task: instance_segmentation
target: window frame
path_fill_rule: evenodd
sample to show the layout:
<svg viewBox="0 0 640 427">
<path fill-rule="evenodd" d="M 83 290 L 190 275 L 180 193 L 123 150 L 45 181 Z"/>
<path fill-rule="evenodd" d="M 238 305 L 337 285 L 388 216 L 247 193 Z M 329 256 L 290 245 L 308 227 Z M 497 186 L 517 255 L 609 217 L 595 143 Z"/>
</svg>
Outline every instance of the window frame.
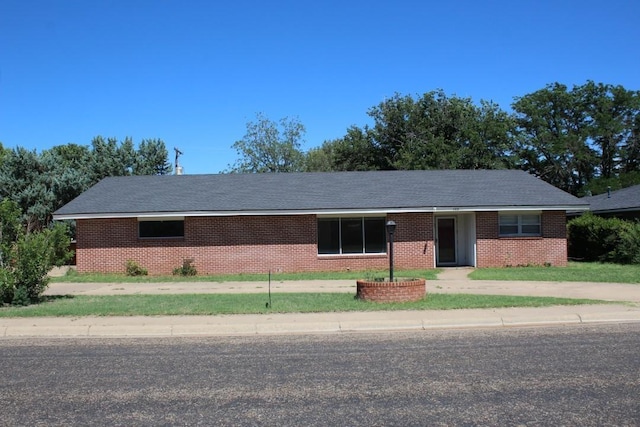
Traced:
<svg viewBox="0 0 640 427">
<path fill-rule="evenodd" d="M 320 256 L 360 256 L 383 255 L 387 255 L 386 217 L 377 215 L 360 215 L 356 216 L 350 215 L 342 216 L 317 216 L 316 221 L 317 239 L 317 254 Z M 337 251 L 321 251 L 321 245 L 320 226 L 321 222 L 333 223 L 337 222 L 337 230 L 330 230 L 333 232 L 337 231 L 337 236 L 333 236 L 326 240 L 329 244 L 335 244 L 334 240 L 337 240 Z M 353 220 L 360 220 L 359 226 L 360 230 L 360 240 L 356 244 L 344 241 L 345 234 L 343 229 L 347 224 L 355 222 Z M 368 229 L 371 233 L 371 223 L 367 227 L 366 220 L 377 220 L 381 222 L 381 227 L 382 242 L 375 242 L 375 240 L 379 240 L 380 236 L 376 239 L 369 234 L 369 239 L 367 239 Z M 359 244 L 362 251 L 345 250 L 345 244 L 352 247 Z M 378 247 L 382 251 L 367 251 L 373 247 Z M 373 239 L 374 243 L 370 243 Z"/>
<path fill-rule="evenodd" d="M 542 212 L 519 212 L 517 213 L 499 213 L 498 232 L 499 237 L 542 237 Z M 533 226 L 537 227 L 537 231 L 533 232 L 528 232 L 524 231 L 526 227 L 531 227 Z M 537 217 L 537 222 L 531 222 L 525 221 L 526 217 Z M 511 227 L 515 232 L 503 232 L 503 228 L 507 227 Z M 503 222 L 503 220 L 508 218 L 511 219 L 515 219 L 515 221 Z"/>
<path fill-rule="evenodd" d="M 138 240 L 176 239 L 183 239 L 185 236 L 185 221 L 184 217 L 168 217 L 164 218 L 138 218 Z M 141 224 L 155 223 L 160 225 L 160 231 L 165 233 L 160 233 L 157 235 L 142 235 L 142 229 Z M 167 222 L 167 226 L 162 230 L 162 224 Z M 177 234 L 173 232 L 176 228 L 179 230 Z M 181 223 L 181 226 L 176 227 L 177 223 Z"/>
</svg>

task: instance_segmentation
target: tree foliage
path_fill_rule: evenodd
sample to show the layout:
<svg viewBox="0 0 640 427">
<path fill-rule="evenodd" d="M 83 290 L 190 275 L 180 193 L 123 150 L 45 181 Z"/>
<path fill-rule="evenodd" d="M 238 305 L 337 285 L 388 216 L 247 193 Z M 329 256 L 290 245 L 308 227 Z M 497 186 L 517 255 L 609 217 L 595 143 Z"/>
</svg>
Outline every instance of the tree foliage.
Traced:
<svg viewBox="0 0 640 427">
<path fill-rule="evenodd" d="M 516 99 L 513 105 L 518 125 L 518 139 L 517 150 L 520 160 L 520 166 L 556 186 L 573 194 L 582 194 L 593 184 L 595 189 L 599 180 L 615 180 L 627 174 L 634 174 L 639 171 L 638 146 L 640 115 L 640 92 L 627 90 L 620 86 L 598 84 L 590 81 L 581 86 L 575 86 L 570 90 L 564 85 L 557 83 L 548 85 L 543 89 Z"/>
<path fill-rule="evenodd" d="M 617 189 L 640 183 L 640 92 L 613 85 L 590 82 L 569 89 L 566 85 L 554 83 L 534 92 L 515 98 L 513 113 L 507 113 L 494 103 L 482 100 L 477 104 L 470 99 L 447 95 L 441 90 L 429 92 L 419 97 L 396 95 L 369 109 L 368 114 L 373 120 L 373 127 L 350 126 L 343 138 L 327 141 L 306 154 L 306 170 L 315 171 L 414 169 L 484 169 L 517 168 L 525 170 L 562 189 L 575 195 L 603 193 L 609 187 Z"/>
<path fill-rule="evenodd" d="M 374 120 L 374 138 L 385 163 L 380 169 L 491 169 L 511 167 L 512 136 L 513 120 L 494 103 L 482 101 L 480 106 L 475 105 L 470 98 L 448 97 L 442 90 L 427 93 L 417 99 L 407 96 L 396 96 L 369 110 L 369 114 Z"/>
<path fill-rule="evenodd" d="M 513 167 L 514 136 L 515 120 L 492 102 L 482 101 L 477 106 L 470 98 L 449 97 L 441 90 L 426 93 L 417 98 L 397 94 L 369 110 L 368 114 L 374 121 L 373 128 L 351 126 L 343 138 L 326 142 L 318 149 L 309 152 L 308 168 L 318 170 L 379 170 L 402 169 L 492 169 Z M 324 163 L 318 166 L 317 158 L 322 158 Z"/>
<path fill-rule="evenodd" d="M 380 150 L 377 149 L 371 130 L 367 127 L 361 129 L 355 126 L 353 126 L 347 129 L 347 134 L 342 138 L 331 141 L 325 141 L 320 148 L 310 150 L 307 154 L 307 160 L 306 171 L 354 171 L 375 170 L 380 168 L 383 162 L 380 156 Z"/>
<path fill-rule="evenodd" d="M 298 119 L 283 118 L 277 123 L 270 120 L 265 115 L 258 113 L 256 121 L 247 123 L 245 136 L 232 145 L 237 152 L 240 158 L 231 168 L 230 172 L 243 173 L 288 172 L 295 172 L 304 170 L 305 159 L 301 147 L 306 129 Z"/>
<path fill-rule="evenodd" d="M 0 198 L 7 198 L 17 203 L 22 213 L 22 220 L 27 226 L 28 231 L 45 229 L 50 222 L 53 212 L 105 177 L 112 176 L 154 174 L 169 174 L 171 170 L 165 145 L 161 140 L 153 139 L 143 140 L 137 150 L 129 137 L 120 143 L 114 138 L 97 137 L 93 139 L 90 147 L 73 144 L 56 146 L 39 154 L 21 147 L 11 150 L 6 150 L 0 166 Z"/>
</svg>

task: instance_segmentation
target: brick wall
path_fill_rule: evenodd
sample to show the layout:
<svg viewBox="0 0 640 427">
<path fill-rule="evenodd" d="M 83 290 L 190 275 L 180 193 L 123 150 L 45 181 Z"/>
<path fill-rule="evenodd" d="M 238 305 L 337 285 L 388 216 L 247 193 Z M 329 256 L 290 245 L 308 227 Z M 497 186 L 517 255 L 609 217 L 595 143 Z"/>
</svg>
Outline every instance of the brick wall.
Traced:
<svg viewBox="0 0 640 427">
<path fill-rule="evenodd" d="M 90 220 L 77 220 L 77 267 L 79 272 L 124 272 L 126 260 L 133 260 L 152 274 L 169 274 L 186 259 L 191 259 L 199 274 L 287 272 L 306 271 L 385 270 L 389 265 L 388 255 L 317 255 L 317 224 L 315 215 L 286 216 L 191 217 L 185 218 L 185 237 L 177 239 L 138 239 L 138 223 L 136 218 Z M 478 267 L 537 264 L 567 265 L 565 212 L 545 212 L 542 216 L 542 238 L 498 238 L 498 212 L 478 212 L 476 216 L 477 252 Z M 434 267 L 434 218 L 432 213 L 413 213 L 409 214 L 388 214 L 387 219 L 398 223 L 394 240 L 394 268 L 399 269 L 422 269 Z"/>
<path fill-rule="evenodd" d="M 567 262 L 566 231 L 566 219 L 564 211 L 544 211 L 541 216 L 542 237 L 499 237 L 499 231 L 498 212 L 480 212 L 476 213 L 477 261 L 477 267 L 493 267 L 531 265 L 541 265 L 548 264 L 556 266 L 565 266 Z"/>
<path fill-rule="evenodd" d="M 136 218 L 85 220 L 77 220 L 77 267 L 79 272 L 124 272 L 126 260 L 132 260 L 148 270 L 150 274 L 169 274 L 186 259 L 191 259 L 199 274 L 284 272 L 388 269 L 389 261 L 387 254 L 376 255 L 318 256 L 317 251 L 317 225 L 315 215 L 289 216 L 189 217 L 185 219 L 185 237 L 176 239 L 138 239 L 138 222 Z M 429 214 L 398 214 L 387 216 L 398 224 L 394 247 L 394 263 L 396 268 L 433 268 L 433 216 Z"/>
</svg>

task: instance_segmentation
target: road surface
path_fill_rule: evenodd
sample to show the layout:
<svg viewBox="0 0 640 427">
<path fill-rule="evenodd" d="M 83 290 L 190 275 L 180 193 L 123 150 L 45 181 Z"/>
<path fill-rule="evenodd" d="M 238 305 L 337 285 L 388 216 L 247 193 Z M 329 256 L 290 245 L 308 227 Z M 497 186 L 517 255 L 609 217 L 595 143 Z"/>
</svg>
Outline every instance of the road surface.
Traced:
<svg viewBox="0 0 640 427">
<path fill-rule="evenodd" d="M 120 425 L 124 426 L 201 425 L 404 425 L 581 425 L 640 425 L 640 324 L 636 324 L 582 325 L 537 328 L 418 331 L 396 333 L 184 338 L 109 339 L 7 339 L 0 341 L 0 426 Z"/>
</svg>

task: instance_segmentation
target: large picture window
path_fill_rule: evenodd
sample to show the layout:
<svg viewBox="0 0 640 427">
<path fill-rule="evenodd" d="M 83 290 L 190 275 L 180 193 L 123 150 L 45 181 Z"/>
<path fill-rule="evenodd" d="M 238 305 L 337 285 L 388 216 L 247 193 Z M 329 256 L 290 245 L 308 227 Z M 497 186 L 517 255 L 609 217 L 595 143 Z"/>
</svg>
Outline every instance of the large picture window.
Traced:
<svg viewBox="0 0 640 427">
<path fill-rule="evenodd" d="M 541 236 L 541 214 L 522 214 L 520 215 L 506 214 L 499 216 L 499 232 L 500 236 Z"/>
<path fill-rule="evenodd" d="M 382 253 L 386 253 L 386 241 L 385 218 L 375 217 L 350 217 L 346 218 L 318 218 L 318 254 L 361 254 Z"/>
<path fill-rule="evenodd" d="M 169 238 L 184 237 L 184 220 L 146 220 L 138 222 L 139 228 L 139 238 Z"/>
</svg>

